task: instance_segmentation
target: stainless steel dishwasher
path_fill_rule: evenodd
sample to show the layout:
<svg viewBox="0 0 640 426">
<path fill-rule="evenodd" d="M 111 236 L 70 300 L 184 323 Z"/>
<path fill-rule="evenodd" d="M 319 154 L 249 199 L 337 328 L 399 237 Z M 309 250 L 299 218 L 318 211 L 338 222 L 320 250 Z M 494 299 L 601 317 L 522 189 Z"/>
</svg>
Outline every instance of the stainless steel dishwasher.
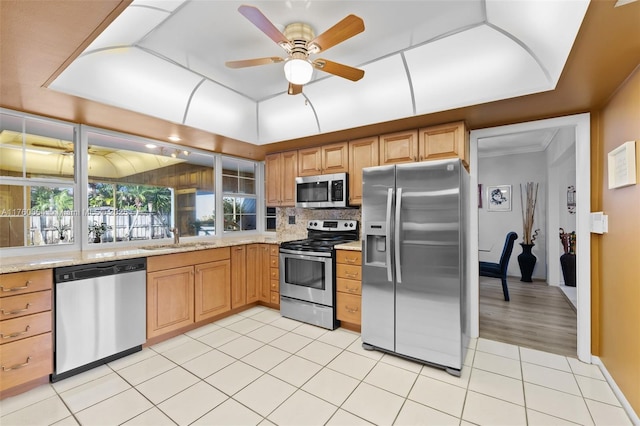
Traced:
<svg viewBox="0 0 640 426">
<path fill-rule="evenodd" d="M 146 340 L 146 258 L 138 258 L 58 268 L 54 270 L 55 282 L 55 323 L 54 372 L 50 378 L 54 382 L 141 350 L 141 346 Z"/>
</svg>

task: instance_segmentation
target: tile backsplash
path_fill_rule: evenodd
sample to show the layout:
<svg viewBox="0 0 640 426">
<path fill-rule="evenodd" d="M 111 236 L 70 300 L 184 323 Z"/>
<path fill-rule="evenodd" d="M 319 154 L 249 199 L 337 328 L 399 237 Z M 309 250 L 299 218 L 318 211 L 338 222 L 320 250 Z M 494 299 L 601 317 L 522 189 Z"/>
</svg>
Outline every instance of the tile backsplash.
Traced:
<svg viewBox="0 0 640 426">
<path fill-rule="evenodd" d="M 361 221 L 361 208 L 339 209 L 307 209 L 291 207 L 283 207 L 281 208 L 276 208 L 276 235 L 279 240 L 290 240 L 306 238 L 307 234 L 306 225 L 309 220 L 320 219 L 333 219 L 356 220 Z M 295 224 L 289 224 L 289 216 L 295 217 Z"/>
</svg>

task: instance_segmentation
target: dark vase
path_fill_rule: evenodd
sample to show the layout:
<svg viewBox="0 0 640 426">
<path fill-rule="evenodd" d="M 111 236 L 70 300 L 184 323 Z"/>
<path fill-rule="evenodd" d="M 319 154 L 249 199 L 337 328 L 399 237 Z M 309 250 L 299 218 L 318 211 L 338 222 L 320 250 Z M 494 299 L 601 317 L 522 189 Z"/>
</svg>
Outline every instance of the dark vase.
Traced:
<svg viewBox="0 0 640 426">
<path fill-rule="evenodd" d="M 528 244 L 520 243 L 523 252 L 519 255 L 517 257 L 521 272 L 521 281 L 526 282 L 532 282 L 532 275 L 537 259 L 532 253 L 532 249 L 535 244 Z"/>
<path fill-rule="evenodd" d="M 95 238 L 94 236 L 93 243 L 101 243 L 101 238 L 100 236 L 96 236 Z"/>
<path fill-rule="evenodd" d="M 565 253 L 560 257 L 560 261 L 562 269 L 565 285 L 575 287 L 576 285 L 576 255 L 572 253 Z"/>
</svg>

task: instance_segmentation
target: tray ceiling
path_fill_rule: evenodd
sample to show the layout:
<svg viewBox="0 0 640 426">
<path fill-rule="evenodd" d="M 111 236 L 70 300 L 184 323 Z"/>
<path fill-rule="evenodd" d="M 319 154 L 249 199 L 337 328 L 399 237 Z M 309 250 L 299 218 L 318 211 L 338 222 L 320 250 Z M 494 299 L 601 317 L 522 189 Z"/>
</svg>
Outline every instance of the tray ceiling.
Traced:
<svg viewBox="0 0 640 426">
<path fill-rule="evenodd" d="M 353 82 L 318 71 L 301 95 L 289 96 L 282 63 L 241 69 L 230 69 L 224 66 L 225 61 L 271 56 L 285 56 L 284 51 L 238 12 L 240 1 L 162 1 L 136 0 L 51 83 L 48 88 L 259 145 L 303 137 L 551 90 L 556 86 L 588 6 L 588 0 L 511 1 L 497 0 L 423 1 L 252 1 L 280 30 L 292 22 L 308 22 L 318 35 L 349 14 L 354 14 L 364 19 L 366 31 L 322 53 L 320 57 L 364 69 L 365 75 L 361 81 Z"/>
</svg>

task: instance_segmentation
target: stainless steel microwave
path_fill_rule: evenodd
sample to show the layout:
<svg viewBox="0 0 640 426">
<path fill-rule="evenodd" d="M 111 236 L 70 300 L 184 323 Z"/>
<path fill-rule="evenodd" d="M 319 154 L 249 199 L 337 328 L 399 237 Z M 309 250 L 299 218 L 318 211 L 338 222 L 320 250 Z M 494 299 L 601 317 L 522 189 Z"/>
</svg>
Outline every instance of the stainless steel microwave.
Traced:
<svg viewBox="0 0 640 426">
<path fill-rule="evenodd" d="M 348 207 L 348 177 L 347 173 L 339 173 L 335 174 L 330 174 L 300 177 L 296 177 L 296 207 L 307 208 L 344 208 Z"/>
</svg>

